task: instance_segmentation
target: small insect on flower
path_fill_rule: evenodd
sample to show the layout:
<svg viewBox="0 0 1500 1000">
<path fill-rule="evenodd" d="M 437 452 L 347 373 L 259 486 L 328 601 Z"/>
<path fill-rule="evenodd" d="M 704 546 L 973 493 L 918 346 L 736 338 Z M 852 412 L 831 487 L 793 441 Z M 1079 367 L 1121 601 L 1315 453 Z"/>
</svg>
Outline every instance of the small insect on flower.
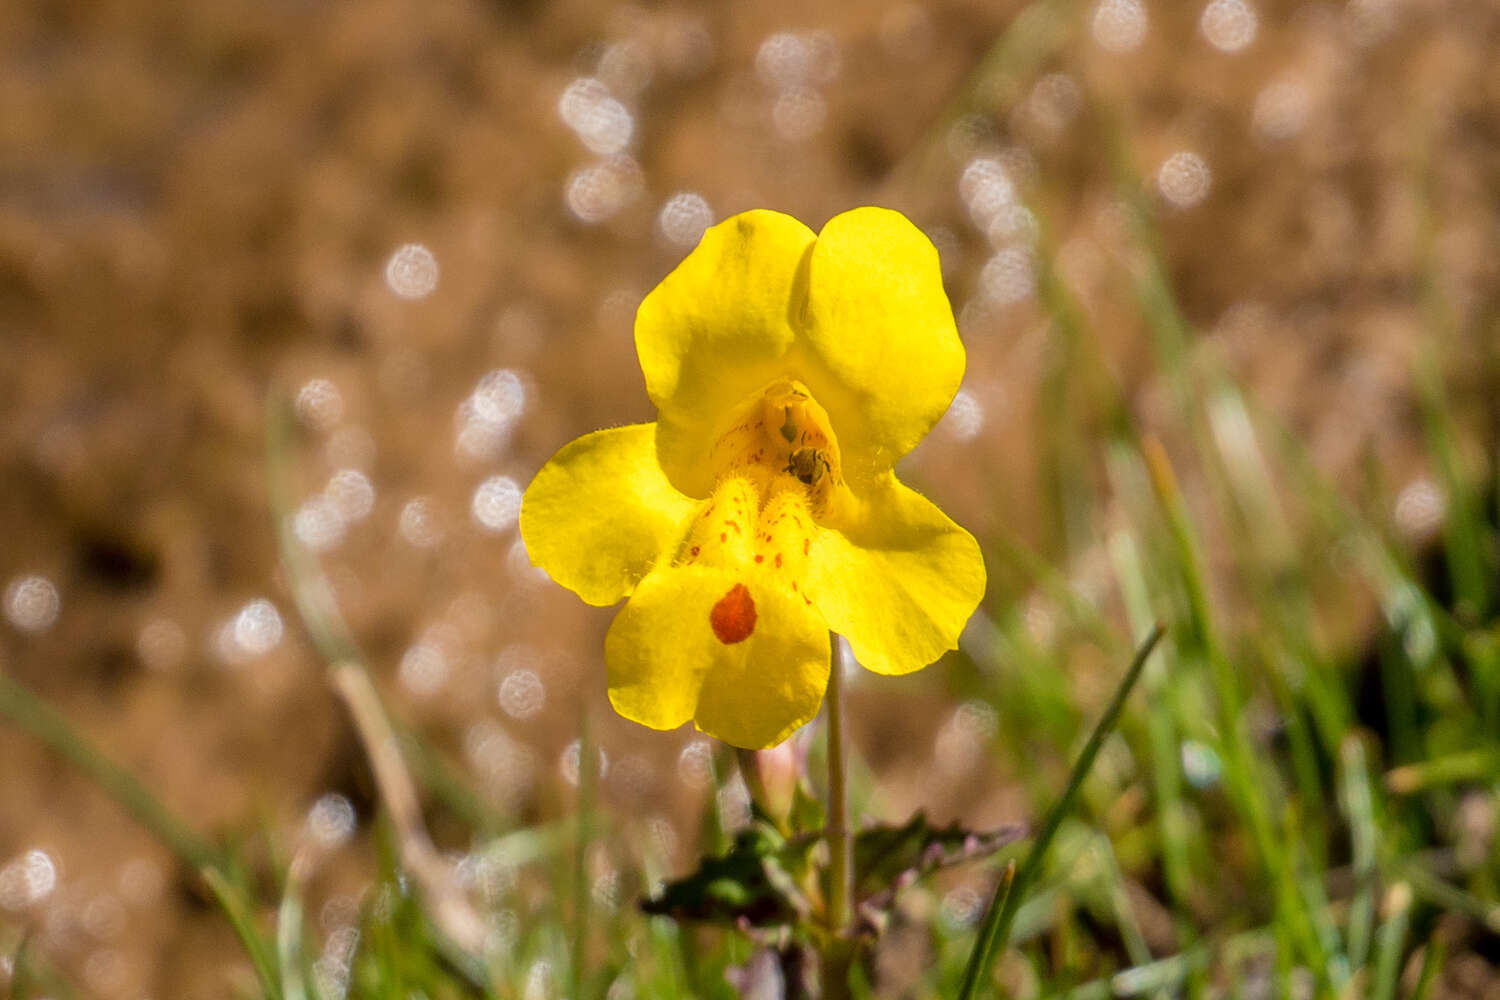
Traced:
<svg viewBox="0 0 1500 1000">
<path fill-rule="evenodd" d="M 829 470 L 830 466 L 826 455 L 817 449 L 811 448 L 804 448 L 792 452 L 787 466 L 783 471 L 792 475 L 805 485 L 816 485 Z"/>
<path fill-rule="evenodd" d="M 897 478 L 891 465 L 925 436 L 950 405 L 966 364 L 932 243 L 899 213 L 862 207 L 835 217 L 817 235 L 789 215 L 750 211 L 708 229 L 697 247 L 640 303 L 635 342 L 657 422 L 597 431 L 568 444 L 541 469 L 524 495 L 519 524 L 527 553 L 555 580 L 596 606 L 627 599 L 604 641 L 609 697 L 620 715 L 656 729 L 671 729 L 688 722 L 736 746 L 755 749 L 776 745 L 816 715 L 829 680 L 831 630 L 846 637 L 859 663 L 880 674 L 919 670 L 953 647 L 985 589 L 985 568 L 974 537 Z"/>
</svg>

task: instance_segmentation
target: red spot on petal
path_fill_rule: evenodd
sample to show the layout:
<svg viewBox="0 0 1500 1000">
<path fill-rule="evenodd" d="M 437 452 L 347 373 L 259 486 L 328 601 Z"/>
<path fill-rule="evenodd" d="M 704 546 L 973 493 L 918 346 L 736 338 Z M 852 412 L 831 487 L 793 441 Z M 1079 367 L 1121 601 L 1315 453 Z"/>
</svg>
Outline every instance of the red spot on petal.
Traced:
<svg viewBox="0 0 1500 1000">
<path fill-rule="evenodd" d="M 712 607 L 710 614 L 710 623 L 716 637 L 726 645 L 741 642 L 750 636 L 754 629 L 757 618 L 755 603 L 744 583 L 737 583 Z"/>
<path fill-rule="evenodd" d="M 803 548 L 804 554 L 805 556 L 809 554 L 810 544 L 810 539 L 805 537 Z"/>
<path fill-rule="evenodd" d="M 722 543 L 727 541 L 727 532 L 721 532 L 720 538 Z"/>
<path fill-rule="evenodd" d="M 775 565 L 778 569 L 782 567 L 782 555 L 779 551 L 775 557 Z"/>
<path fill-rule="evenodd" d="M 758 554 L 754 556 L 754 561 L 758 564 L 763 562 L 764 558 L 763 554 Z"/>
<path fill-rule="evenodd" d="M 690 552 L 691 557 L 697 557 L 700 552 L 700 547 L 695 545 L 691 547 Z"/>
</svg>

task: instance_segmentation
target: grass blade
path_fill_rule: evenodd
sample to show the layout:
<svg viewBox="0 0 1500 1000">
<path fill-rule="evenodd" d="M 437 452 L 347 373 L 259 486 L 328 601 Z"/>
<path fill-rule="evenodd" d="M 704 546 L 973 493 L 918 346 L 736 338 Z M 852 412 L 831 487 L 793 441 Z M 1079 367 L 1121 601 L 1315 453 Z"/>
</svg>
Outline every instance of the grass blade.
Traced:
<svg viewBox="0 0 1500 1000">
<path fill-rule="evenodd" d="M 1257 754 L 1244 729 L 1245 701 L 1240 677 L 1228 656 L 1210 608 L 1204 558 L 1167 453 L 1159 441 L 1148 437 L 1141 446 L 1153 489 L 1165 516 L 1186 597 L 1189 619 L 1187 632 L 1198 654 L 1206 661 L 1218 712 L 1225 782 L 1233 802 L 1246 823 L 1273 889 L 1275 902 L 1282 919 L 1278 925 L 1320 978 L 1330 979 L 1327 956 L 1298 889 L 1295 870 L 1286 845 L 1284 830 L 1273 825 L 1267 774 L 1259 767 Z"/>
<path fill-rule="evenodd" d="M 1152 789 L 1158 803 L 1158 825 L 1163 873 L 1181 948 L 1190 945 L 1195 931 L 1188 916 L 1194 884 L 1189 856 L 1187 807 L 1183 798 L 1183 780 L 1178 750 L 1179 740 L 1172 704 L 1166 693 L 1168 678 L 1163 660 L 1159 658 L 1144 670 L 1142 681 L 1148 698 L 1147 731 L 1149 740 Z M 1135 542 L 1129 533 L 1117 530 L 1109 539 L 1109 549 L 1119 587 L 1132 627 L 1139 633 L 1151 620 L 1149 587 Z"/>
<path fill-rule="evenodd" d="M 414 879 L 433 922 L 446 938 L 441 949 L 482 986 L 478 971 L 483 965 L 485 931 L 483 919 L 458 883 L 451 868 L 435 849 L 423 818 L 415 785 L 402 755 L 396 729 L 372 681 L 359 646 L 339 610 L 332 587 L 312 552 L 302 545 L 290 528 L 292 503 L 292 411 L 284 395 L 273 391 L 268 398 L 266 438 L 268 498 L 288 585 L 303 624 L 317 651 L 324 657 L 330 685 L 344 703 L 364 749 L 383 804 L 399 833 L 403 869 Z"/>
<path fill-rule="evenodd" d="M 1358 736 L 1349 736 L 1341 749 L 1340 799 L 1349 826 L 1355 890 L 1349 905 L 1347 954 L 1352 968 L 1362 968 L 1369 954 L 1375 911 L 1374 896 L 1378 879 L 1377 858 L 1379 832 L 1374 813 L 1374 803 L 1365 749 Z"/>
<path fill-rule="evenodd" d="M 257 927 L 252 910 L 242 891 L 217 869 L 207 868 L 200 873 L 225 914 L 251 961 L 266 996 L 272 1000 L 281 1000 L 282 996 L 274 949 Z"/>
<path fill-rule="evenodd" d="M 304 856 L 293 861 L 286 880 L 286 886 L 278 911 L 276 949 L 283 990 L 284 1000 L 309 1000 L 308 984 L 304 972 L 304 910 L 302 902 L 302 885 L 311 866 L 310 857 Z"/>
<path fill-rule="evenodd" d="M 0 670 L 0 715 L 64 758 L 98 786 L 158 840 L 168 846 L 182 863 L 198 872 L 220 906 L 249 955 L 267 997 L 280 1000 L 281 993 L 272 950 L 256 925 L 252 907 L 242 888 L 230 880 L 230 861 L 213 845 L 196 834 L 145 787 L 136 776 L 110 758 L 73 727 L 65 717 Z"/>
<path fill-rule="evenodd" d="M 594 813 L 596 806 L 599 763 L 597 750 L 592 742 L 587 709 L 581 709 L 580 714 L 578 746 L 579 758 L 577 810 L 573 862 L 573 931 L 570 949 L 571 997 L 583 998 L 587 974 L 585 954 L 590 940 L 590 924 L 592 916 L 589 853 L 594 841 Z"/>
<path fill-rule="evenodd" d="M 1417 984 L 1412 993 L 1411 1000 L 1426 1000 L 1435 982 L 1439 979 L 1445 965 L 1447 946 L 1442 933 L 1434 933 L 1423 953 Z"/>
<path fill-rule="evenodd" d="M 1378 932 L 1375 970 L 1370 995 L 1373 1000 L 1392 1000 L 1396 995 L 1402 955 L 1405 945 L 1412 901 L 1412 892 L 1405 883 L 1397 883 L 1387 892 L 1385 901 L 1386 919 Z"/>
<path fill-rule="evenodd" d="M 45 995 L 64 1000 L 78 1000 L 82 995 L 78 989 L 31 946 L 32 938 L 28 933 L 20 942 L 11 960 L 11 976 L 8 994 L 10 1000 L 28 1000 L 33 997 Z"/>
<path fill-rule="evenodd" d="M 67 760 L 103 790 L 134 819 L 172 850 L 183 863 L 194 869 L 222 867 L 222 857 L 213 846 L 193 832 L 180 820 L 131 773 L 102 752 L 73 727 L 62 714 L 0 670 L 0 715 Z"/>
<path fill-rule="evenodd" d="M 1048 813 L 1023 863 L 1013 878 L 1003 878 L 986 913 L 967 964 L 958 1000 L 969 1000 L 978 995 L 979 983 L 988 979 L 996 955 L 1004 948 L 1013 920 L 1027 889 L 1038 873 L 1060 825 L 1069 813 L 1104 741 L 1117 724 L 1126 699 L 1137 681 L 1150 655 L 1164 634 L 1164 625 L 1157 623 L 1141 645 L 1105 712 L 1091 734 L 1075 764 L 1063 793 Z"/>
</svg>

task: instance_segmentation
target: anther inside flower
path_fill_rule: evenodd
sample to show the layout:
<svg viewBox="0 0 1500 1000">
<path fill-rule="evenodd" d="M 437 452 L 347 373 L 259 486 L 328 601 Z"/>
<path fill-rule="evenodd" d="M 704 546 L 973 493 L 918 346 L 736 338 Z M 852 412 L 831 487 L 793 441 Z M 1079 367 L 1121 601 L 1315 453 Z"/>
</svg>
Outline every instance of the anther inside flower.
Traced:
<svg viewBox="0 0 1500 1000">
<path fill-rule="evenodd" d="M 700 245 L 641 303 L 635 341 L 658 422 L 595 432 L 567 445 L 544 467 L 526 493 L 521 518 L 523 538 L 535 562 L 591 604 L 628 600 L 605 640 L 610 699 L 621 715 L 666 730 L 692 720 L 704 731 L 748 749 L 775 745 L 816 714 L 828 681 L 830 630 L 846 636 L 859 662 L 877 673 L 899 674 L 922 668 L 952 647 L 984 590 L 984 567 L 974 538 L 895 477 L 891 465 L 923 437 L 948 406 L 962 376 L 964 358 L 930 242 L 900 214 L 866 207 L 835 217 L 818 236 L 789 216 L 758 210 L 710 228 Z"/>
</svg>

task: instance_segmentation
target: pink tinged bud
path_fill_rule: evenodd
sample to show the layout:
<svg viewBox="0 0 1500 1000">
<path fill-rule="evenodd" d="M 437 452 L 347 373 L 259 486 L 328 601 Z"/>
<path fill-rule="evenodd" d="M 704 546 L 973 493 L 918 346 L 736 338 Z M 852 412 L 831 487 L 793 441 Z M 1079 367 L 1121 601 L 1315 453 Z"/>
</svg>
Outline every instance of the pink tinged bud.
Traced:
<svg viewBox="0 0 1500 1000">
<path fill-rule="evenodd" d="M 797 789 L 806 767 L 806 748 L 803 741 L 796 734 L 775 747 L 758 751 L 741 751 L 739 758 L 746 782 L 756 803 L 783 830 L 788 829 Z"/>
</svg>

